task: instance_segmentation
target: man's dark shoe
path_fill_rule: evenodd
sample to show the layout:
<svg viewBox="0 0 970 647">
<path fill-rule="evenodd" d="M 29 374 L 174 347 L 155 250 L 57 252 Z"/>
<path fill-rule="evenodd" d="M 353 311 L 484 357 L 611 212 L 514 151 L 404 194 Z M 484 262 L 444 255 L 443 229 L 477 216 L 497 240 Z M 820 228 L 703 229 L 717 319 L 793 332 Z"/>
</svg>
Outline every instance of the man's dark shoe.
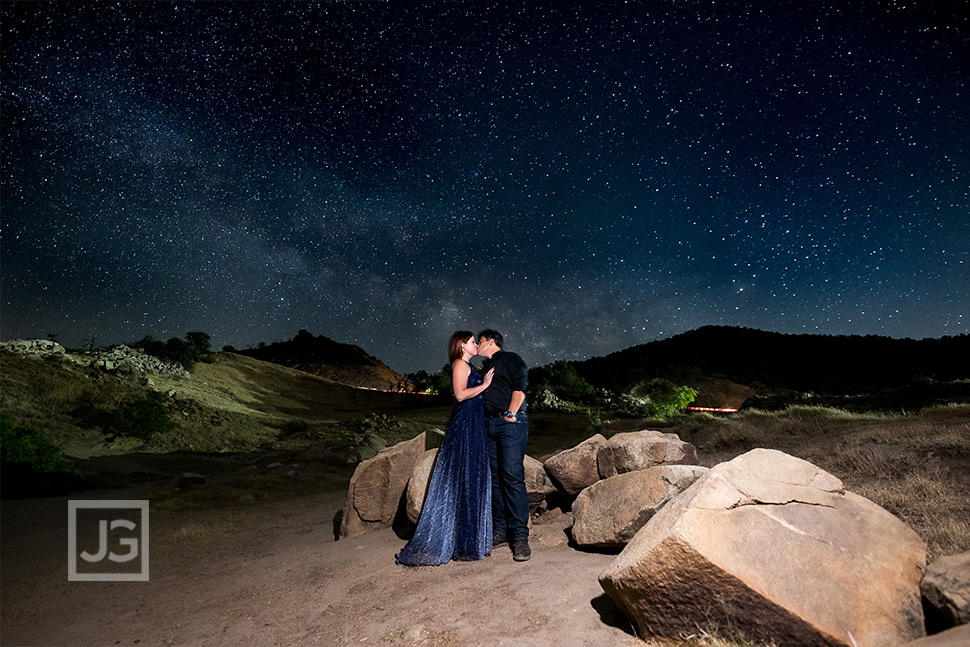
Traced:
<svg viewBox="0 0 970 647">
<path fill-rule="evenodd" d="M 492 548 L 497 547 L 502 545 L 508 543 L 507 537 L 503 534 L 497 534 L 497 533 L 493 535 L 493 539 Z"/>
<path fill-rule="evenodd" d="M 531 558 L 531 550 L 527 540 L 518 540 L 512 543 L 513 560 L 518 562 L 527 561 Z"/>
</svg>

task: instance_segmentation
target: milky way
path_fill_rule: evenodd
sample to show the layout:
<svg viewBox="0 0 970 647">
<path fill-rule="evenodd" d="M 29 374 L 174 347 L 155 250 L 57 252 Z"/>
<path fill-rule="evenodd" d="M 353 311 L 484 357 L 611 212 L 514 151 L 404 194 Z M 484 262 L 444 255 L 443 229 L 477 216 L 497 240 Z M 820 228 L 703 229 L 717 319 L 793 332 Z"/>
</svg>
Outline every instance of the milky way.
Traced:
<svg viewBox="0 0 970 647">
<path fill-rule="evenodd" d="M 790 333 L 869 334 L 919 338 L 970 333 L 970 21 L 962 2 L 527 2 L 2 3 L 2 230 L 0 338 L 57 336 L 65 345 L 108 344 L 208 331 L 216 348 L 290 339 L 301 329 L 363 347 L 400 372 L 441 367 L 450 331 L 494 327 L 531 365 L 601 355 L 711 323 Z"/>
</svg>

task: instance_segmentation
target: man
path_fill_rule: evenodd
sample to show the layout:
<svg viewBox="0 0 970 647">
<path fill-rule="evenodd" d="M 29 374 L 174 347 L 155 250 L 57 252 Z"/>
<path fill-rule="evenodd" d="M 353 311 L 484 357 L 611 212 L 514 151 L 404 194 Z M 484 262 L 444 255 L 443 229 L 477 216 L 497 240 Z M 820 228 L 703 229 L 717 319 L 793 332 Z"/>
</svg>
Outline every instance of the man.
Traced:
<svg viewBox="0 0 970 647">
<path fill-rule="evenodd" d="M 526 412 L 526 390 L 528 383 L 528 370 L 524 361 L 517 354 L 502 350 L 504 339 L 498 331 L 487 329 L 479 333 L 478 354 L 484 358 L 483 373 L 494 367 L 495 371 L 491 386 L 482 394 L 486 421 L 486 439 L 490 462 L 492 483 L 493 547 L 510 542 L 514 561 L 527 561 L 532 556 L 528 541 L 528 526 L 529 508 L 525 484 L 524 459 L 528 437 L 528 420 Z"/>
</svg>

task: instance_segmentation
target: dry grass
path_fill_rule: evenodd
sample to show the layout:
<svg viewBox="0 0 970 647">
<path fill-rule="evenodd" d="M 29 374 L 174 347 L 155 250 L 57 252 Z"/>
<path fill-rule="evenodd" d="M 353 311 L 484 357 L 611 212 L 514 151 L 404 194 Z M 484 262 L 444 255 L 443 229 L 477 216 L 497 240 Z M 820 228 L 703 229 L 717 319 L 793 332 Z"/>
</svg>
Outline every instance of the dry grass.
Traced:
<svg viewBox="0 0 970 647">
<path fill-rule="evenodd" d="M 929 559 L 970 550 L 970 507 L 967 503 L 970 492 L 965 479 L 956 478 L 951 472 L 932 468 L 924 470 L 912 466 L 909 470 L 900 469 L 894 478 L 862 480 L 851 490 L 873 501 L 897 516 L 917 531 L 927 544 Z"/>
<path fill-rule="evenodd" d="M 897 516 L 915 530 L 927 544 L 929 559 L 970 549 L 970 451 L 970 406 L 961 404 L 930 408 L 917 415 L 858 414 L 830 408 L 796 407 L 780 412 L 747 411 L 727 418 L 692 416 L 671 429 L 696 445 L 703 465 L 712 466 L 756 447 L 774 448 L 809 461 L 840 478 L 849 490 L 868 498 Z"/>
<path fill-rule="evenodd" d="M 222 511 L 210 514 L 203 519 L 199 521 L 185 523 L 175 530 L 167 534 L 162 540 L 168 544 L 178 544 L 205 541 L 211 540 L 219 536 L 231 533 L 254 526 L 256 522 L 254 517 L 245 515 L 234 511 Z"/>
<path fill-rule="evenodd" d="M 723 631 L 701 629 L 699 633 L 686 636 L 676 643 L 676 647 L 776 647 L 774 642 L 753 641 L 734 631 L 729 631 L 726 635 Z"/>
</svg>

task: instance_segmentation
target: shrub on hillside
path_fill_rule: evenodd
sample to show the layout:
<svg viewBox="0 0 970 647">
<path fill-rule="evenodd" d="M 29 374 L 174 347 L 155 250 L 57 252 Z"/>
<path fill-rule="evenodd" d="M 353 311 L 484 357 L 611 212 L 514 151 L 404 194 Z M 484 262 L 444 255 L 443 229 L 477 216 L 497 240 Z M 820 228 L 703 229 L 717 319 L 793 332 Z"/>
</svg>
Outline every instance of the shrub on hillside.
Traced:
<svg viewBox="0 0 970 647">
<path fill-rule="evenodd" d="M 589 407 L 583 407 L 577 404 L 564 400 L 548 389 L 532 389 L 529 395 L 529 411 L 555 412 L 571 414 L 572 413 L 581 413 L 589 411 Z"/>
<path fill-rule="evenodd" d="M 428 391 L 434 384 L 436 376 L 430 374 L 423 369 L 416 372 L 408 373 L 403 376 L 406 382 L 412 385 L 413 390 L 420 392 Z"/>
<path fill-rule="evenodd" d="M 79 475 L 77 468 L 73 464 L 54 443 L 44 431 L 18 424 L 12 415 L 0 412 L 0 460 L 3 464 L 20 463 L 25 464 L 37 472 Z"/>
<path fill-rule="evenodd" d="M 452 368 L 450 364 L 445 364 L 436 375 L 432 377 L 431 386 L 426 390 L 430 393 L 434 393 L 448 396 L 452 395 L 452 382 L 451 378 Z"/>
<path fill-rule="evenodd" d="M 206 361 L 209 355 L 210 343 L 210 338 L 208 334 L 203 332 L 188 332 L 184 340 L 174 337 L 165 342 L 148 335 L 138 342 L 131 344 L 132 347 L 140 349 L 146 353 L 167 362 L 178 364 L 190 372 L 197 361 Z"/>
<path fill-rule="evenodd" d="M 581 401 L 594 395 L 596 390 L 592 385 L 579 375 L 574 365 L 566 360 L 560 360 L 550 365 L 536 368 L 530 371 L 529 377 L 532 389 L 536 393 L 546 390 L 565 400 L 574 401 Z"/>
<path fill-rule="evenodd" d="M 111 412 L 111 420 L 106 431 L 110 438 L 122 436 L 139 438 L 146 441 L 154 434 L 169 432 L 174 429 L 175 425 L 165 404 L 165 395 L 155 391 L 150 391 L 145 397 L 127 397 L 116 409 Z"/>
<path fill-rule="evenodd" d="M 299 434 L 307 431 L 308 425 L 306 421 L 299 419 L 295 419 L 287 422 L 284 426 L 282 432 L 285 435 Z"/>
<path fill-rule="evenodd" d="M 647 415 L 668 418 L 680 412 L 694 401 L 697 395 L 697 390 L 686 386 L 677 386 L 670 381 L 662 378 L 656 378 L 649 381 L 639 383 L 630 389 L 629 395 L 636 402 L 643 407 Z"/>
</svg>

